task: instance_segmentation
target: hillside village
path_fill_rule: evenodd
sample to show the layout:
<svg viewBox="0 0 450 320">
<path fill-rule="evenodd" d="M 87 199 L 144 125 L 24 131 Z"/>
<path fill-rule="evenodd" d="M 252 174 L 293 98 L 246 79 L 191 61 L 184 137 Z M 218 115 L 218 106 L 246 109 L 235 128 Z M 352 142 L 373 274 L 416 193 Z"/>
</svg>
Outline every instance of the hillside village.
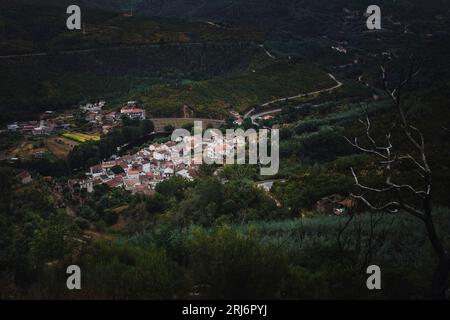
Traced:
<svg viewBox="0 0 450 320">
<path fill-rule="evenodd" d="M 102 101 L 94 102 L 79 106 L 79 113 L 83 119 L 87 122 L 102 128 L 102 132 L 106 133 L 118 125 L 120 125 L 120 120 L 122 116 L 126 116 L 132 119 L 144 120 L 146 117 L 145 110 L 141 107 L 139 102 L 135 101 L 129 101 L 123 105 L 119 112 L 115 111 L 104 111 L 103 109 L 106 105 L 106 101 Z M 60 132 L 61 129 L 68 129 L 74 126 L 70 123 L 78 113 L 70 114 L 58 114 L 51 109 L 42 113 L 37 120 L 21 121 L 16 121 L 11 123 L 6 126 L 6 131 L 13 133 L 20 133 L 20 134 L 37 136 L 54 134 Z"/>
<path fill-rule="evenodd" d="M 72 116 L 66 116 L 62 115 L 56 116 L 53 111 L 49 110 L 40 115 L 39 119 L 35 120 L 26 121 L 18 122 L 14 122 L 7 125 L 6 130 L 12 133 L 20 133 L 26 135 L 31 135 L 35 136 L 48 135 L 52 134 L 58 130 L 64 130 L 70 128 L 70 124 L 67 122 L 74 117 Z"/>
<path fill-rule="evenodd" d="M 82 189 L 86 189 L 88 193 L 93 192 L 95 186 L 105 184 L 112 188 L 123 188 L 134 193 L 141 193 L 149 195 L 153 194 L 157 184 L 173 176 L 179 176 L 191 181 L 198 175 L 199 164 L 195 163 L 192 156 L 192 150 L 201 150 L 204 156 L 212 161 L 225 158 L 226 156 L 234 153 L 237 147 L 237 139 L 227 140 L 214 135 L 209 139 L 204 138 L 201 140 L 193 136 L 181 137 L 175 141 L 171 141 L 164 143 L 156 143 L 143 148 L 136 153 L 131 155 L 119 156 L 113 155 L 110 159 L 92 167 L 86 173 L 86 179 L 72 179 L 68 181 L 69 187 L 72 188 L 77 185 Z"/>
<path fill-rule="evenodd" d="M 5 126 L 0 132 L 22 140 L 22 144 L 0 153 L 0 160 L 5 160 L 16 161 L 20 159 L 41 158 L 46 154 L 53 155 L 62 159 L 65 159 L 70 151 L 77 145 L 86 141 L 92 140 L 96 141 L 113 130 L 123 125 L 122 117 L 125 117 L 136 120 L 146 120 L 146 114 L 139 101 L 129 101 L 123 104 L 121 108 L 117 110 L 106 110 L 106 100 L 99 101 L 80 105 L 77 109 L 70 110 L 63 112 L 48 110 L 40 114 L 37 118 L 23 121 L 14 121 Z"/>
<path fill-rule="evenodd" d="M 180 176 L 191 181 L 197 176 L 199 165 L 193 162 L 191 150 L 198 150 L 199 146 L 206 157 L 213 160 L 225 157 L 236 149 L 236 138 L 232 141 L 226 141 L 213 135 L 212 139 L 197 140 L 193 137 L 186 137 L 163 143 L 156 143 L 142 149 L 132 155 L 112 155 L 108 160 L 89 168 L 85 179 L 69 179 L 67 183 L 71 191 L 76 187 L 84 189 L 89 193 L 93 192 L 95 186 L 105 184 L 112 188 L 122 188 L 133 193 L 139 193 L 150 195 L 154 193 L 157 184 L 173 176 Z M 146 120 L 146 114 L 139 101 L 128 101 L 117 111 L 105 110 L 106 101 L 101 101 L 80 105 L 77 111 L 71 113 L 61 114 L 51 111 L 47 111 L 40 115 L 39 120 L 34 120 L 23 122 L 15 122 L 7 126 L 7 131 L 13 133 L 32 138 L 55 139 L 61 146 L 65 143 L 70 150 L 78 144 L 96 138 L 92 135 L 106 134 L 123 124 L 123 117 L 135 120 Z M 90 129 L 88 132 L 77 124 L 76 118 L 83 119 Z M 38 152 L 33 152 L 33 158 L 37 157 Z M 185 146 L 184 154 L 181 146 Z M 68 140 L 74 140 L 71 145 Z"/>
<path fill-rule="evenodd" d="M 83 106 L 80 106 L 80 108 L 84 114 L 84 119 L 88 122 L 102 126 L 103 124 L 103 131 L 108 131 L 120 120 L 121 116 L 126 116 L 132 119 L 144 120 L 146 117 L 145 110 L 141 107 L 139 102 L 135 101 L 128 101 L 120 110 L 120 112 L 115 111 L 107 112 L 102 112 L 102 108 L 106 105 L 106 101 L 101 101 L 96 103 L 89 103 Z"/>
</svg>

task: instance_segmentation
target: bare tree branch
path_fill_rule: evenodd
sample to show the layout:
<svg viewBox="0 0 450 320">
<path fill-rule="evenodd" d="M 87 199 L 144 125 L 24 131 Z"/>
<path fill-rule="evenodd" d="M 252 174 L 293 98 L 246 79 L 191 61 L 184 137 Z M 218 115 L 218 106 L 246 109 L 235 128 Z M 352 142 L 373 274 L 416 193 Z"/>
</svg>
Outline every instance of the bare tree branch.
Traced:
<svg viewBox="0 0 450 320">
<path fill-rule="evenodd" d="M 368 149 L 363 147 L 358 143 L 358 139 L 356 138 L 355 138 L 353 143 L 348 137 L 344 136 L 344 137 L 349 144 L 350 144 L 361 151 L 366 153 L 370 153 L 382 158 L 385 159 L 386 157 L 378 151 L 377 151 L 373 149 Z"/>
<path fill-rule="evenodd" d="M 412 161 L 420 170 L 425 172 L 426 171 L 425 167 L 422 166 L 414 157 L 409 154 L 408 154 L 404 156 L 399 156 L 398 159 L 401 160 L 407 159 Z"/>
<path fill-rule="evenodd" d="M 398 213 L 399 211 L 400 205 L 398 202 L 394 201 L 388 203 L 380 206 L 376 206 L 374 205 L 362 195 L 356 195 L 352 193 L 351 194 L 352 198 L 358 199 L 362 201 L 371 209 L 375 211 L 387 211 L 391 213 Z"/>
<path fill-rule="evenodd" d="M 406 138 L 414 148 L 416 152 L 398 156 L 392 153 L 391 133 L 386 134 L 387 146 L 379 147 L 370 132 L 371 126 L 370 119 L 366 115 L 366 122 L 359 120 L 365 127 L 367 136 L 373 148 L 363 148 L 355 137 L 354 143 L 345 137 L 348 142 L 362 152 L 380 157 L 380 163 L 383 167 L 386 178 L 385 187 L 381 188 L 372 187 L 361 184 L 358 177 L 353 168 L 350 168 L 357 187 L 368 192 L 386 194 L 386 192 L 393 191 L 392 195 L 388 195 L 392 200 L 381 205 L 373 205 L 363 194 L 359 195 L 350 194 L 352 197 L 363 202 L 372 210 L 396 213 L 402 210 L 422 220 L 426 228 L 428 236 L 439 262 L 433 276 L 432 292 L 434 297 L 443 298 L 447 288 L 446 284 L 450 270 L 450 254 L 438 236 L 432 214 L 432 174 L 425 151 L 425 140 L 421 131 L 409 123 L 404 111 L 401 99 L 402 89 L 415 77 L 419 74 L 421 68 L 413 61 L 410 65 L 406 76 L 402 78 L 394 90 L 390 87 L 386 66 L 381 65 L 383 87 L 385 92 L 394 105 L 399 116 L 400 126 Z M 394 165 L 403 160 L 409 160 L 416 167 L 415 171 L 421 179 L 426 191 L 419 190 L 408 184 L 398 184 L 392 181 L 392 170 Z M 407 191 L 414 197 L 409 204 L 404 200 L 402 191 Z M 420 209 L 415 207 L 420 203 Z M 412 155 L 417 153 L 416 157 Z"/>
</svg>

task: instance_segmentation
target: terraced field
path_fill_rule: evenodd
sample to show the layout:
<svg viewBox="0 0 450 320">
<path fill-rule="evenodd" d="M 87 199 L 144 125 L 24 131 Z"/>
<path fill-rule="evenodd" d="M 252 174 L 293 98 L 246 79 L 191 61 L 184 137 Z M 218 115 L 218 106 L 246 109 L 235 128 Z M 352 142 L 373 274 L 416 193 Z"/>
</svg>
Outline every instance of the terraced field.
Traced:
<svg viewBox="0 0 450 320">
<path fill-rule="evenodd" d="M 73 140 L 67 138 L 61 137 L 49 137 L 45 142 L 46 148 L 52 153 L 59 158 L 64 159 L 66 159 L 67 156 L 70 152 L 75 146 L 79 145 L 79 143 Z"/>
</svg>

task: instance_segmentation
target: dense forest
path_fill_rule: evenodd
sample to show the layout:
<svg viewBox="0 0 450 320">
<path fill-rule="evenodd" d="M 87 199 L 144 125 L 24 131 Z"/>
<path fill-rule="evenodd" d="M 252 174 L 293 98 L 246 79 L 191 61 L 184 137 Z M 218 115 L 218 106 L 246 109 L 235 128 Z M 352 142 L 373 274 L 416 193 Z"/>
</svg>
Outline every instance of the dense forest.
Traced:
<svg viewBox="0 0 450 320">
<path fill-rule="evenodd" d="M 84 204 L 73 223 L 65 214 L 60 200 L 51 190 L 48 182 L 38 180 L 38 185 L 11 190 L 10 170 L 2 169 L 2 213 L 0 221 L 2 252 L 0 262 L 1 269 L 2 298 L 85 298 L 106 299 L 243 298 L 291 298 L 302 299 L 349 298 L 423 298 L 428 296 L 434 259 L 419 222 L 412 217 L 399 215 L 361 213 L 349 221 L 349 217 L 315 216 L 300 218 L 279 210 L 273 200 L 260 190 L 253 189 L 250 181 L 238 176 L 224 186 L 217 180 L 206 177 L 191 184 L 181 180 L 170 180 L 159 185 L 156 194 L 150 198 L 132 196 L 123 192 L 97 189 L 90 199 Z M 116 222 L 119 214 L 129 220 L 127 237 L 125 230 L 111 238 L 92 240 L 80 231 L 95 223 L 97 232 L 103 232 Z M 383 265 L 383 290 L 374 294 L 365 288 L 365 266 L 373 263 Z M 71 264 L 79 265 L 83 271 L 83 290 L 73 292 L 65 289 L 65 267 Z M 436 208 L 435 213 L 440 233 L 448 235 L 449 210 Z"/>
</svg>

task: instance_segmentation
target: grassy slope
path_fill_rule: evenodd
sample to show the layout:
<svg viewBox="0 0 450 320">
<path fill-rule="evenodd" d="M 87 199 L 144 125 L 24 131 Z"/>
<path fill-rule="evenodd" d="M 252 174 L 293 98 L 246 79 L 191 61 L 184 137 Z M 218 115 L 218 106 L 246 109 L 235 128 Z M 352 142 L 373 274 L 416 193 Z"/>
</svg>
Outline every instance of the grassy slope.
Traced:
<svg viewBox="0 0 450 320">
<path fill-rule="evenodd" d="M 143 93 L 141 97 L 148 108 L 149 112 L 155 115 L 164 115 L 176 112 L 185 104 L 195 110 L 197 114 L 205 116 L 226 115 L 228 109 L 234 109 L 242 112 L 254 105 L 263 103 L 271 100 L 295 95 L 333 86 L 335 82 L 324 72 L 315 66 L 305 62 L 290 60 L 275 60 L 259 57 L 246 71 L 226 77 L 222 77 L 211 80 L 192 82 L 178 87 L 156 86 Z"/>
</svg>

